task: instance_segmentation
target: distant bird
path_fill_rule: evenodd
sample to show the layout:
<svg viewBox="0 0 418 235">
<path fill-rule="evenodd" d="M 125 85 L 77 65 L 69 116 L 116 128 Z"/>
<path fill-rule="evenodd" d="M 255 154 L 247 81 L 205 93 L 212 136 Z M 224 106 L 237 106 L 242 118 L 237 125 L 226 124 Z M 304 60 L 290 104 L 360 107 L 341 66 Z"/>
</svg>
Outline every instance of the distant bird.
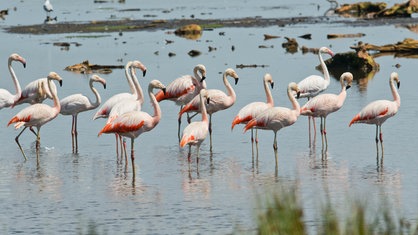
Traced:
<svg viewBox="0 0 418 235">
<path fill-rule="evenodd" d="M 78 142 L 77 135 L 78 137 L 77 128 L 77 118 L 79 113 L 95 109 L 100 105 L 101 101 L 101 97 L 96 88 L 93 87 L 93 83 L 97 82 L 102 84 L 106 90 L 106 81 L 102 78 L 97 75 L 92 75 L 89 81 L 90 88 L 95 96 L 96 100 L 94 101 L 90 100 L 87 96 L 80 94 L 75 94 L 68 96 L 64 98 L 60 101 L 61 108 L 60 113 L 63 115 L 72 115 L 72 126 L 71 130 L 72 138 L 72 151 L 77 154 L 78 151 Z"/>
<path fill-rule="evenodd" d="M 231 68 L 227 68 L 223 74 L 223 81 L 226 88 L 228 94 L 226 94 L 222 91 L 217 89 L 207 89 L 207 95 L 211 101 L 206 105 L 207 112 L 209 115 L 209 125 L 210 145 L 210 149 L 212 152 L 212 123 L 211 121 L 213 113 L 226 109 L 230 107 L 234 104 L 236 100 L 236 96 L 235 92 L 231 86 L 227 79 L 228 76 L 233 77 L 237 85 L 239 78 L 236 72 Z M 181 110 L 179 114 L 179 118 L 181 118 L 182 114 L 186 112 L 200 112 L 200 99 L 198 95 L 186 105 Z"/>
<path fill-rule="evenodd" d="M 16 90 L 16 94 L 11 94 L 10 92 L 5 89 L 0 89 L 0 109 L 12 106 L 20 97 L 21 95 L 21 89 L 20 84 L 16 75 L 12 67 L 12 61 L 18 61 L 22 63 L 25 68 L 26 66 L 26 62 L 24 58 L 19 55 L 15 53 L 9 56 L 8 61 L 8 68 L 10 73 Z"/>
<path fill-rule="evenodd" d="M 132 163 L 133 175 L 135 175 L 134 158 L 134 140 L 140 135 L 145 132 L 151 131 L 159 122 L 161 118 L 161 110 L 159 104 L 156 99 L 153 93 L 153 89 L 160 89 L 165 90 L 165 86 L 161 82 L 157 80 L 152 80 L 149 84 L 148 89 L 148 93 L 152 104 L 154 108 L 154 112 L 153 116 L 152 116 L 145 112 L 141 111 L 132 111 L 121 115 L 105 125 L 98 135 L 99 136 L 103 133 L 116 133 L 122 136 L 126 137 L 131 138 L 131 159 Z"/>
<path fill-rule="evenodd" d="M 297 120 L 300 114 L 300 106 L 297 100 L 296 100 L 299 96 L 300 92 L 298 87 L 296 83 L 292 82 L 288 85 L 287 92 L 288 96 L 294 109 L 290 109 L 285 107 L 275 107 L 269 108 L 264 111 L 248 122 L 244 128 L 244 132 L 252 128 L 256 128 L 260 129 L 271 130 L 274 132 L 274 139 L 273 148 L 276 154 L 278 148 L 277 143 L 277 131 L 283 128 L 294 124 Z M 294 96 L 292 92 L 296 92 L 296 98 Z"/>
<path fill-rule="evenodd" d="M 193 76 L 189 75 L 185 75 L 178 78 L 173 81 L 167 86 L 165 95 L 161 90 L 156 94 L 156 98 L 158 102 L 165 100 L 170 100 L 175 102 L 175 104 L 180 106 L 180 110 L 195 97 L 198 96 L 201 89 L 206 89 L 206 84 L 205 80 L 206 76 L 206 69 L 204 65 L 199 64 L 194 67 L 193 72 Z M 180 136 L 181 116 L 178 116 L 178 137 L 180 141 Z"/>
<path fill-rule="evenodd" d="M 322 143 L 322 147 L 324 147 L 324 137 L 325 139 L 325 146 L 328 146 L 327 142 L 326 131 L 326 119 L 328 114 L 338 111 L 343 105 L 346 98 L 347 94 L 346 90 L 350 88 L 353 80 L 353 75 L 349 72 L 345 72 L 340 76 L 341 91 L 339 95 L 333 94 L 321 94 L 310 99 L 306 104 L 301 107 L 301 115 L 315 117 L 321 117 L 321 126 L 320 124 L 321 131 Z"/>
<path fill-rule="evenodd" d="M 118 102 L 130 99 L 136 100 L 138 96 L 137 91 L 142 93 L 142 89 L 137 90 L 136 83 L 139 87 L 139 83 L 136 78 L 137 77 L 133 78 L 130 69 L 132 66 L 139 69 L 143 72 L 143 76 L 147 75 L 146 74 L 146 67 L 139 61 L 129 61 L 125 66 L 125 75 L 129 86 L 132 93 L 121 93 L 114 95 L 107 100 L 99 109 L 94 116 L 93 119 L 94 120 L 98 118 L 108 118 L 110 113 L 113 108 Z M 116 135 L 116 153 L 119 157 L 118 144 L 118 140 L 120 136 Z M 143 100 L 138 102 L 143 103 Z"/>
<path fill-rule="evenodd" d="M 207 97 L 207 93 L 206 89 L 202 89 L 199 94 L 200 102 L 200 107 L 202 118 L 202 120 L 200 121 L 191 122 L 183 131 L 182 137 L 180 143 L 180 147 L 184 147 L 185 145 L 189 145 L 189 149 L 188 158 L 190 162 L 191 150 L 191 146 L 194 145 L 197 147 L 197 159 L 199 159 L 199 153 L 201 144 L 205 139 L 208 133 L 208 127 L 209 123 L 208 118 L 208 114 L 207 114 L 205 102 L 209 102 L 210 97 Z"/>
<path fill-rule="evenodd" d="M 23 130 L 16 136 L 15 140 L 19 147 L 26 161 L 27 158 L 18 140 L 20 136 L 24 131 L 28 127 L 36 127 L 37 129 L 36 150 L 39 151 L 40 145 L 40 129 L 43 125 L 52 120 L 59 114 L 61 106 L 56 92 L 52 92 L 52 95 L 54 104 L 52 107 L 48 105 L 44 104 L 36 104 L 29 106 L 25 108 L 19 112 L 8 122 L 8 126 L 13 123 L 17 123 L 14 125 L 16 129 L 20 128 L 21 126 L 25 126 Z M 58 74 L 54 72 L 50 72 L 48 76 L 47 75 L 49 89 L 51 89 L 52 80 L 57 80 L 61 86 L 62 84 L 62 78 Z"/>
<path fill-rule="evenodd" d="M 318 56 L 323 73 L 324 77 L 316 75 L 311 75 L 307 77 L 298 83 L 298 86 L 300 90 L 300 98 L 308 98 L 308 100 L 322 92 L 329 86 L 330 82 L 330 76 L 326 65 L 322 57 L 322 54 L 325 53 L 329 54 L 333 58 L 334 54 L 329 48 L 325 47 L 321 47 L 318 52 Z M 311 117 L 308 117 L 309 140 L 309 146 L 311 143 L 311 134 L 310 121 Z M 315 122 L 313 117 L 312 120 L 314 128 L 314 133 L 316 133 L 316 127 Z"/>
<path fill-rule="evenodd" d="M 381 129 L 382 124 L 389 118 L 396 114 L 400 106 L 401 102 L 400 97 L 396 88 L 395 87 L 395 81 L 398 89 L 400 85 L 400 81 L 397 72 L 391 72 L 389 83 L 394 101 L 384 100 L 380 100 L 374 101 L 365 106 L 351 121 L 349 125 L 350 126 L 355 123 L 361 123 L 372 124 L 376 125 L 376 135 L 375 139 L 377 152 L 379 152 L 378 147 L 378 143 L 380 139 L 382 155 L 383 157 L 383 137 Z M 379 138 L 377 137 L 379 133 Z"/>
<path fill-rule="evenodd" d="M 45 99 L 49 98 L 52 99 L 52 93 L 57 91 L 56 85 L 52 82 L 50 89 L 47 80 L 47 78 L 40 78 L 31 82 L 27 85 L 25 87 L 22 91 L 21 96 L 13 105 L 13 107 L 24 103 L 34 104 L 38 103 L 42 103 Z"/>
<path fill-rule="evenodd" d="M 253 102 L 248 104 L 241 109 L 235 117 L 233 121 L 232 122 L 231 130 L 233 129 L 235 125 L 240 124 L 245 124 L 249 121 L 256 117 L 259 114 L 268 108 L 273 107 L 274 103 L 272 95 L 268 85 L 269 83 L 271 87 L 273 90 L 274 84 L 274 82 L 271 75 L 268 73 L 266 73 L 263 78 L 264 89 L 265 91 L 267 101 L 265 102 Z M 253 131 L 252 129 L 251 132 L 251 141 L 254 142 Z M 257 129 L 256 132 L 256 140 L 258 143 L 257 134 Z"/>
<path fill-rule="evenodd" d="M 47 15 L 47 18 L 50 17 L 50 11 L 51 13 L 53 11 L 53 7 L 49 0 L 45 0 L 44 5 L 43 3 L 43 8 L 45 11 Z"/>
</svg>

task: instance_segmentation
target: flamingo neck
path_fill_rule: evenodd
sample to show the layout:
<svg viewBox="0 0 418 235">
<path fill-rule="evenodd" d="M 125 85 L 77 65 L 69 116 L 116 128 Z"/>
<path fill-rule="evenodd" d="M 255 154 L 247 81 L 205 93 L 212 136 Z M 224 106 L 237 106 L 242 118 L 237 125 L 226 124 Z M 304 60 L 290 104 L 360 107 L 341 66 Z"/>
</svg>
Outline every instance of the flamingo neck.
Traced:
<svg viewBox="0 0 418 235">
<path fill-rule="evenodd" d="M 19 100 L 22 92 L 20 84 L 12 67 L 12 59 L 9 58 L 8 63 L 8 68 L 10 73 L 12 77 L 13 82 L 16 90 L 16 94 L 14 96 L 14 100 L 15 102 Z"/>
<path fill-rule="evenodd" d="M 206 88 L 206 82 L 204 81 L 202 81 L 202 76 L 198 73 L 199 69 L 197 66 L 193 69 L 194 77 L 191 78 L 194 80 L 195 80 L 195 84 L 197 84 L 198 90 L 201 90 L 202 88 Z"/>
<path fill-rule="evenodd" d="M 264 81 L 264 86 L 267 102 L 267 104 L 271 106 L 272 107 L 274 106 L 274 102 L 271 91 L 268 86 L 268 82 L 266 81 Z"/>
<path fill-rule="evenodd" d="M 125 76 L 127 80 L 128 84 L 130 88 L 131 93 L 134 95 L 136 95 L 136 91 L 137 92 L 134 86 L 134 84 L 132 80 L 131 74 L 129 70 L 132 66 L 132 61 L 129 61 L 125 66 Z"/>
<path fill-rule="evenodd" d="M 395 80 L 391 78 L 390 81 L 390 86 L 391 90 L 394 100 L 395 103 L 396 101 L 397 106 L 400 107 L 400 103 L 401 103 L 400 97 L 396 87 L 395 86 Z"/>
<path fill-rule="evenodd" d="M 158 102 L 154 94 L 153 93 L 153 86 L 150 84 L 148 88 L 149 97 L 151 101 L 151 103 L 154 109 L 154 116 L 153 114 L 154 123 L 158 123 L 162 115 L 160 107 Z"/>
<path fill-rule="evenodd" d="M 295 110 L 299 115 L 300 111 L 300 106 L 297 100 L 293 95 L 292 93 L 292 89 L 289 87 L 287 91 L 288 97 L 292 104 L 293 110 Z"/>
<path fill-rule="evenodd" d="M 233 101 L 237 100 L 236 99 L 236 95 L 234 90 L 231 85 L 227 79 L 227 75 L 225 72 L 223 75 L 223 81 L 225 86 L 227 90 L 228 96 L 232 98 Z"/>
<path fill-rule="evenodd" d="M 139 83 L 138 79 L 136 75 L 135 68 L 131 66 L 130 72 L 132 81 L 133 81 L 134 86 L 136 91 L 137 99 L 141 105 L 143 104 L 144 100 L 144 96 L 143 91 Z"/>
<path fill-rule="evenodd" d="M 319 51 L 318 55 L 320 62 L 321 67 L 323 71 L 324 76 L 324 80 L 328 83 L 330 82 L 330 78 L 328 70 L 326 65 L 322 57 L 322 53 L 320 52 Z"/>
<path fill-rule="evenodd" d="M 207 123 L 208 121 L 208 116 L 204 99 L 205 98 L 201 95 L 203 94 L 200 94 L 200 108 L 202 117 L 202 121 Z"/>
<path fill-rule="evenodd" d="M 89 85 L 90 85 L 90 89 L 91 89 L 95 96 L 96 100 L 94 103 L 91 103 L 92 107 L 95 108 L 99 106 L 101 102 L 101 97 L 99 93 L 95 87 L 94 89 L 93 82 L 91 79 Z"/>
<path fill-rule="evenodd" d="M 60 111 L 61 106 L 59 100 L 59 99 L 55 90 L 52 89 L 52 84 L 51 86 L 52 81 L 53 80 L 49 78 L 47 79 L 48 85 L 48 87 L 51 93 L 52 98 L 54 103 L 54 107 L 58 114 Z"/>
</svg>

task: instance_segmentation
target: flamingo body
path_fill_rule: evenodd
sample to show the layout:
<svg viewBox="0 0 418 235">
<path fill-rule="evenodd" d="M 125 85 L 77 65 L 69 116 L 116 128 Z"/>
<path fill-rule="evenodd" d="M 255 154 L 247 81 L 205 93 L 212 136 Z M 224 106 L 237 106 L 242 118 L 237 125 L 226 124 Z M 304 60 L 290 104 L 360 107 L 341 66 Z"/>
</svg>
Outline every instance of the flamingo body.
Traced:
<svg viewBox="0 0 418 235">
<path fill-rule="evenodd" d="M 47 78 L 42 78 L 35 80 L 26 85 L 24 89 L 23 88 L 21 96 L 14 104 L 14 106 L 26 103 L 32 104 L 41 103 L 46 99 L 48 98 L 52 98 L 52 92 L 57 92 L 56 84 L 52 83 L 51 84 L 51 89 L 49 88 Z"/>
<path fill-rule="evenodd" d="M 26 66 L 26 62 L 24 58 L 19 55 L 15 53 L 14 53 L 9 56 L 8 63 L 8 68 L 15 86 L 16 92 L 15 94 L 11 94 L 8 90 L 4 89 L 0 89 L 0 109 L 12 106 L 19 98 L 20 100 L 21 93 L 21 89 L 20 84 L 12 67 L 12 61 L 18 61 L 22 63 L 25 68 Z"/>
</svg>

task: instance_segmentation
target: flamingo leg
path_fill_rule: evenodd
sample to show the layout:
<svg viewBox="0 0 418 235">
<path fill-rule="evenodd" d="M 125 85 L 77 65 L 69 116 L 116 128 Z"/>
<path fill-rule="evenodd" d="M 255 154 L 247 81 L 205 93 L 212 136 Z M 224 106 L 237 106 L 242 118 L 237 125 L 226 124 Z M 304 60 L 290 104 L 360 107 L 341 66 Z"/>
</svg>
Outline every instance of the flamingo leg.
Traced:
<svg viewBox="0 0 418 235">
<path fill-rule="evenodd" d="M 116 142 L 115 140 L 116 144 L 116 155 L 118 159 L 119 157 L 119 152 L 118 148 L 119 144 L 118 139 L 119 138 L 117 133 L 115 133 Z"/>
<path fill-rule="evenodd" d="M 126 139 L 121 136 L 120 137 L 121 138 L 120 140 L 122 144 L 121 149 L 123 146 L 123 150 L 120 151 L 122 151 L 121 154 L 123 154 L 125 157 L 125 161 L 127 164 L 128 160 L 126 146 Z M 122 155 L 121 158 L 123 157 Z M 122 159 L 121 160 L 122 162 Z"/>
<path fill-rule="evenodd" d="M 37 134 L 33 129 L 31 125 L 29 128 L 32 133 L 36 136 Z"/>
<path fill-rule="evenodd" d="M 181 116 L 179 116 L 178 119 L 178 139 L 180 143 L 181 137 L 181 132 L 180 134 L 181 130 L 180 132 L 181 124 Z M 180 112 L 182 110 L 183 106 L 182 104 L 180 107 Z M 188 113 L 187 114 L 188 116 Z"/>
<path fill-rule="evenodd" d="M 256 129 L 255 132 L 255 141 L 257 145 L 258 143 L 258 129 Z"/>
<path fill-rule="evenodd" d="M 197 145 L 197 158 L 201 157 L 200 156 L 200 145 Z"/>
<path fill-rule="evenodd" d="M 309 147 L 311 147 L 311 142 L 312 144 L 311 139 L 311 125 L 310 116 L 308 116 L 308 126 L 309 140 Z"/>
<path fill-rule="evenodd" d="M 325 150 L 327 153 L 328 145 L 327 139 L 326 124 L 326 117 L 322 118 L 324 119 L 324 131 L 323 129 L 325 140 Z"/>
<path fill-rule="evenodd" d="M 74 154 L 74 148 L 75 144 L 74 146 L 75 142 L 74 144 L 75 136 L 75 117 L 73 114 L 72 119 L 72 126 L 71 130 L 72 140 L 72 151 Z"/>
<path fill-rule="evenodd" d="M 381 145 L 382 157 L 383 158 L 384 151 L 383 142 L 383 136 L 381 128 L 381 127 L 380 125 L 379 137 Z"/>
<path fill-rule="evenodd" d="M 190 164 L 191 160 L 191 146 L 189 143 L 188 157 L 188 161 Z"/>
<path fill-rule="evenodd" d="M 74 127 L 75 141 L 75 153 L 78 153 L 78 139 L 77 124 L 77 114 L 74 119 L 75 119 L 74 123 L 75 123 Z"/>
<path fill-rule="evenodd" d="M 277 143 L 277 132 L 274 132 L 274 139 L 273 148 L 276 153 L 278 148 Z"/>
<path fill-rule="evenodd" d="M 38 128 L 37 132 L 36 147 L 37 153 L 40 149 L 40 128 Z"/>
<path fill-rule="evenodd" d="M 190 116 L 189 115 L 187 112 L 188 118 L 188 123 L 190 123 L 192 118 L 193 118 L 198 114 L 196 111 L 196 113 Z"/>
<path fill-rule="evenodd" d="M 252 145 L 254 143 L 253 130 L 253 128 L 251 128 L 251 139 Z"/>
<path fill-rule="evenodd" d="M 379 155 L 379 151 L 378 144 L 379 141 L 378 136 L 379 131 L 378 130 L 378 125 L 376 125 L 376 134 L 375 139 L 376 145 L 377 155 Z"/>
<path fill-rule="evenodd" d="M 19 138 L 20 136 L 24 131 L 27 127 L 25 126 L 21 132 L 15 137 L 15 140 L 19 147 L 21 151 L 23 156 L 24 156 L 26 162 L 27 158 L 19 142 Z"/>
<path fill-rule="evenodd" d="M 209 128 L 210 142 L 210 151 L 212 151 L 212 123 L 211 118 L 212 120 L 212 114 L 210 114 L 209 117 L 209 126 L 208 130 Z"/>
<path fill-rule="evenodd" d="M 323 119 L 321 116 L 320 121 L 321 121 L 320 124 L 320 128 L 322 143 L 322 150 L 324 150 L 324 128 Z"/>
<path fill-rule="evenodd" d="M 134 162 L 135 158 L 134 153 L 134 138 L 131 138 L 131 157 L 132 165 L 133 177 L 135 177 L 135 166 Z"/>
</svg>

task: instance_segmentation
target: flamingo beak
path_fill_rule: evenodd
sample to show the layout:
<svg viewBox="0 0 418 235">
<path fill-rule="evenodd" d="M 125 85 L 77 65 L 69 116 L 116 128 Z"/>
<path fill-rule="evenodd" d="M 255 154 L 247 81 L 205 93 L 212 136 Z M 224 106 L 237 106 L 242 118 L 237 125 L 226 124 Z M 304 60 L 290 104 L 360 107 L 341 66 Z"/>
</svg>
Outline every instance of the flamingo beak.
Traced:
<svg viewBox="0 0 418 235">
<path fill-rule="evenodd" d="M 274 87 L 274 82 L 271 82 L 271 89 L 275 88 Z"/>
<path fill-rule="evenodd" d="M 397 87 L 399 90 L 400 86 L 400 82 L 397 82 Z"/>
<path fill-rule="evenodd" d="M 103 83 L 103 86 L 105 90 L 106 88 L 106 83 Z"/>
<path fill-rule="evenodd" d="M 26 62 L 24 60 L 22 63 L 24 68 L 26 68 Z"/>
<path fill-rule="evenodd" d="M 350 85 L 348 85 L 347 84 L 346 89 L 348 89 L 352 86 Z"/>
<path fill-rule="evenodd" d="M 200 81 L 201 82 L 202 82 L 207 78 L 204 76 L 203 75 Z"/>
<path fill-rule="evenodd" d="M 235 86 L 238 82 L 239 78 L 238 77 L 233 79 L 235 79 Z"/>
<path fill-rule="evenodd" d="M 62 87 L 62 80 L 59 80 L 60 87 Z"/>
<path fill-rule="evenodd" d="M 143 77 L 145 77 L 146 73 L 147 70 L 145 70 L 147 69 L 143 70 Z"/>
<path fill-rule="evenodd" d="M 300 91 L 297 91 L 297 95 L 296 98 L 299 99 L 300 97 Z"/>
<path fill-rule="evenodd" d="M 208 96 L 206 102 L 207 100 L 207 104 L 211 103 L 210 102 L 210 98 Z"/>
<path fill-rule="evenodd" d="M 162 88 L 162 90 L 164 94 L 165 96 L 166 94 L 166 88 Z"/>
</svg>

